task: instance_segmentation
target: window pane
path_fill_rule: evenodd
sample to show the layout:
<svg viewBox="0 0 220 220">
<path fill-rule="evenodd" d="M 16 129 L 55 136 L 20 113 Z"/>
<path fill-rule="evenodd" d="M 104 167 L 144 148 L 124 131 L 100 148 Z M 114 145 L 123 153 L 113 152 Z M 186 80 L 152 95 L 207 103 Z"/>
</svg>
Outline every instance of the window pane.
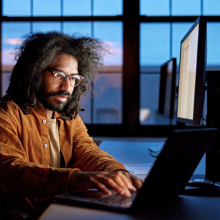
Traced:
<svg viewBox="0 0 220 220">
<path fill-rule="evenodd" d="M 186 0 L 182 1 L 176 0 L 172 0 L 172 15 L 177 16 L 181 15 L 185 16 L 194 15 L 200 15 L 201 13 L 201 0 Z"/>
<path fill-rule="evenodd" d="M 85 109 L 85 111 L 80 111 L 79 114 L 82 119 L 84 123 L 90 124 L 91 122 L 91 95 L 89 92 L 89 94 L 82 96 L 81 95 L 80 103 L 81 109 Z"/>
<path fill-rule="evenodd" d="M 66 34 L 70 34 L 70 35 L 74 34 L 86 36 L 91 36 L 91 32 L 92 24 L 91 22 L 63 22 L 63 32 Z"/>
<path fill-rule="evenodd" d="M 98 38 L 105 42 L 111 49 L 111 54 L 107 55 L 104 57 L 105 65 L 111 65 L 121 66 L 122 64 L 122 23 L 120 22 L 94 22 L 94 37 Z"/>
<path fill-rule="evenodd" d="M 166 16 L 170 15 L 170 13 L 169 0 L 140 0 L 140 13 L 141 15 L 156 16 Z"/>
<path fill-rule="evenodd" d="M 117 124 L 122 123 L 122 111 L 121 113 L 122 107 L 122 74 L 115 74 L 109 73 L 111 74 L 99 74 L 98 80 L 97 81 L 95 85 L 94 107 L 94 123 L 98 123 L 98 124 L 102 123 L 109 124 Z"/>
<path fill-rule="evenodd" d="M 219 17 L 220 13 L 220 7 L 219 0 L 203 0 L 203 14 L 206 15 L 218 15 Z"/>
<path fill-rule="evenodd" d="M 193 23 L 173 23 L 172 30 L 173 34 L 172 39 L 172 57 L 178 58 L 177 59 L 177 66 L 179 66 L 180 52 L 180 45 L 181 41 L 191 27 Z"/>
<path fill-rule="evenodd" d="M 220 36 L 220 31 L 219 33 L 220 27 L 220 23 L 218 22 L 208 22 L 207 25 L 207 64 L 210 66 L 220 67 L 220 40 L 219 42 Z M 220 68 L 216 68 L 219 70 L 220 70 Z"/>
<path fill-rule="evenodd" d="M 110 50 L 111 54 L 104 57 L 104 62 L 105 74 L 101 74 L 97 81 L 95 89 L 94 102 L 94 123 L 121 123 L 122 119 L 121 113 L 122 99 L 122 79 L 121 75 L 122 67 L 122 22 L 94 22 L 94 37 L 98 38 L 108 45 L 111 49 Z"/>
<path fill-rule="evenodd" d="M 30 33 L 30 22 L 3 22 L 2 25 L 2 57 L 3 71 L 4 69 L 4 65 L 10 65 L 11 67 L 15 64 L 14 57 L 14 51 L 15 47 L 21 43 L 21 38 L 26 34 Z"/>
<path fill-rule="evenodd" d="M 164 125 L 173 124 L 173 126 L 176 122 L 176 119 L 171 120 L 162 115 L 158 114 L 159 91 L 160 74 L 152 74 L 148 73 L 150 74 L 141 74 L 141 88 L 140 93 L 141 91 L 140 98 L 141 107 L 140 112 L 140 124 L 145 125 Z"/>
<path fill-rule="evenodd" d="M 61 16 L 61 5 L 60 0 L 33 0 L 33 16 Z"/>
<path fill-rule="evenodd" d="M 21 42 L 22 35 L 23 36 L 29 33 L 30 33 L 30 23 L 28 22 L 3 22 L 2 25 L 2 31 L 1 29 L 2 37 L 2 49 L 1 54 L 2 58 L 1 63 L 2 61 L 2 73 L 3 71 L 2 78 L 2 95 L 4 95 L 8 87 L 9 81 L 10 76 L 14 65 L 15 65 L 14 53 L 16 46 L 18 46 Z"/>
<path fill-rule="evenodd" d="M 61 22 L 33 22 L 33 32 L 40 32 L 55 31 L 61 31 Z"/>
<path fill-rule="evenodd" d="M 91 0 L 63 0 L 63 15 L 66 16 L 91 16 Z"/>
<path fill-rule="evenodd" d="M 142 23 L 140 27 L 140 60 L 141 66 L 151 66 L 160 65 L 170 58 L 170 24 L 168 23 Z"/>
<path fill-rule="evenodd" d="M 118 15 L 122 15 L 122 0 L 94 0 L 94 4 L 93 9 L 94 7 L 94 14 L 92 15 L 99 16 L 97 15 L 107 16 L 105 15 L 111 16 Z"/>
<path fill-rule="evenodd" d="M 2 73 L 1 77 L 2 83 L 1 88 L 1 92 L 2 98 L 6 93 L 6 89 L 7 91 L 10 81 L 11 73 L 9 73 L 5 72 L 7 73 Z"/>
<path fill-rule="evenodd" d="M 3 0 L 2 3 L 3 16 L 31 16 L 31 11 L 30 0 Z"/>
</svg>

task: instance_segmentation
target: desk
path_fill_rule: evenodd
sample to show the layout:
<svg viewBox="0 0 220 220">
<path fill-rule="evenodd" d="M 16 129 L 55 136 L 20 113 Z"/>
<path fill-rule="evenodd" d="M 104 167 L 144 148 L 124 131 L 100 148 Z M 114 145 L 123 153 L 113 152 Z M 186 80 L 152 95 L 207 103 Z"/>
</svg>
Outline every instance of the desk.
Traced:
<svg viewBox="0 0 220 220">
<path fill-rule="evenodd" d="M 109 211 L 72 206 L 57 204 L 51 204 L 41 217 L 40 220 L 59 220 L 63 219 L 67 220 L 72 219 L 81 219 L 85 220 L 88 219 L 123 220 L 146 219 L 185 219 L 189 220 L 202 219 L 200 220 L 220 219 L 220 196 L 212 197 L 214 196 L 200 196 L 182 195 L 172 200 L 152 207 L 146 206 L 146 210 L 136 213 L 120 213 Z M 128 140 L 126 141 L 104 141 L 100 144 L 100 148 L 106 151 L 115 157 L 116 159 L 124 164 L 139 163 L 150 163 L 155 160 L 149 154 L 148 148 L 153 146 L 158 147 L 159 145 L 163 145 L 164 140 L 142 141 L 134 141 Z M 204 157 L 194 173 L 196 174 L 204 174 L 205 159 Z"/>
<path fill-rule="evenodd" d="M 155 158 L 151 157 L 149 153 L 149 148 L 153 148 L 157 149 L 160 148 L 164 145 L 166 139 L 162 138 L 157 138 L 137 140 L 130 138 L 131 139 L 127 138 L 128 139 L 120 138 L 122 139 L 108 140 L 102 141 L 102 142 L 99 146 L 100 149 L 106 151 L 118 161 L 125 165 L 128 164 L 149 163 L 153 163 L 155 160 Z M 204 156 L 195 171 L 194 174 L 204 175 L 205 173 L 205 156 Z"/>
<path fill-rule="evenodd" d="M 179 196 L 179 197 L 171 201 L 148 210 L 146 206 L 146 211 L 139 213 L 133 214 L 119 213 L 108 211 L 77 207 L 57 204 L 50 205 L 46 212 L 42 216 L 39 220 L 75 220 L 73 219 L 82 220 L 94 220 L 104 219 L 107 220 L 128 220 L 141 219 L 139 220 L 148 219 L 158 219 L 169 219 L 180 220 L 178 219 L 194 220 L 198 219 L 203 220 L 214 220 L 220 218 L 220 197 L 189 196 Z"/>
</svg>

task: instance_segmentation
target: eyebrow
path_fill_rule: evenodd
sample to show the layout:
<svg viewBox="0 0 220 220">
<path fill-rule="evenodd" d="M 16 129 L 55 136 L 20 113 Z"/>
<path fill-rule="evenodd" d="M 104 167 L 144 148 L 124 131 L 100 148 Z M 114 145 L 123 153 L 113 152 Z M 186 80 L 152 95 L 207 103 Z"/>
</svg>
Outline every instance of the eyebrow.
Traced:
<svg viewBox="0 0 220 220">
<path fill-rule="evenodd" d="M 70 74 L 68 74 L 64 71 L 60 69 L 56 68 L 50 68 L 54 71 L 58 71 L 63 72 L 70 76 L 73 75 L 78 75 L 78 73 L 74 73 L 69 75 Z"/>
</svg>

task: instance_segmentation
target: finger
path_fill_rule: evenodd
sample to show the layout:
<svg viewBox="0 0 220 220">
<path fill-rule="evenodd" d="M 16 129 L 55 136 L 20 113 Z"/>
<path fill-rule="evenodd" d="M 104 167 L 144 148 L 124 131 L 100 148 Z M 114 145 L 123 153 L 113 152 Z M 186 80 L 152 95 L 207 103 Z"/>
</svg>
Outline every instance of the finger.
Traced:
<svg viewBox="0 0 220 220">
<path fill-rule="evenodd" d="M 106 187 L 105 185 L 97 181 L 93 180 L 92 183 L 93 187 L 96 189 L 97 189 L 107 195 L 111 195 L 111 191 L 107 188 Z"/>
<path fill-rule="evenodd" d="M 134 185 L 139 191 L 142 186 L 144 181 L 140 179 L 133 175 L 131 175 L 131 178 L 130 176 L 132 182 L 133 182 Z"/>
<path fill-rule="evenodd" d="M 131 195 L 130 191 L 129 190 L 130 188 L 131 190 L 133 186 L 132 185 L 130 180 L 124 175 L 122 174 L 124 173 L 120 172 L 116 171 L 118 172 L 113 172 L 109 175 L 110 177 L 111 178 L 112 178 L 114 182 L 118 184 L 119 186 L 125 190 L 125 196 L 130 197 Z"/>
<path fill-rule="evenodd" d="M 136 176 L 130 173 L 124 172 L 124 176 L 125 174 L 131 181 L 133 186 L 134 186 L 138 189 L 140 189 L 142 186 L 144 181 L 140 179 Z M 137 189 L 133 190 L 136 191 L 136 190 Z"/>
<path fill-rule="evenodd" d="M 116 183 L 113 179 L 106 175 L 103 176 L 103 172 L 102 174 L 96 175 L 94 178 L 95 181 L 93 182 L 98 186 L 96 187 L 100 187 L 98 189 L 102 190 L 103 192 L 106 191 L 106 192 L 109 191 L 106 187 L 108 187 L 110 189 L 114 190 L 120 194 L 123 195 L 125 195 L 125 189 Z M 101 188 L 103 187 L 103 186 L 108 190 Z"/>
<path fill-rule="evenodd" d="M 135 186 L 133 184 L 133 180 L 132 182 L 131 176 L 134 176 L 129 173 L 125 172 L 122 173 L 124 177 L 125 176 L 129 181 L 127 184 L 128 188 L 133 191 L 135 192 L 136 190 Z"/>
<path fill-rule="evenodd" d="M 135 186 L 134 186 L 132 181 L 130 177 L 130 173 L 124 172 L 122 172 L 123 178 L 127 179 L 123 181 L 126 181 L 127 186 L 131 191 L 135 192 L 136 190 Z"/>
</svg>

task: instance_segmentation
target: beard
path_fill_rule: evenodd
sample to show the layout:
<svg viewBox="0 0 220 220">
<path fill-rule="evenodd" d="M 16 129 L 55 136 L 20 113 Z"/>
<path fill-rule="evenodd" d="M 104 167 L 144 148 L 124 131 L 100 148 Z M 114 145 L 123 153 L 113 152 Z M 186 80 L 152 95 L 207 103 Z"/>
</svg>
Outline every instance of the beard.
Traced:
<svg viewBox="0 0 220 220">
<path fill-rule="evenodd" d="M 48 92 L 46 87 L 42 85 L 39 91 L 38 90 L 37 97 L 38 101 L 42 104 L 45 109 L 48 109 L 52 111 L 56 111 L 60 113 L 62 113 L 64 109 L 68 103 L 71 97 L 70 93 L 62 91 L 62 90 L 55 92 Z M 58 95 L 66 96 L 68 101 L 64 102 L 61 102 L 57 100 L 55 101 L 57 102 L 51 102 L 50 99 L 52 97 Z"/>
</svg>

